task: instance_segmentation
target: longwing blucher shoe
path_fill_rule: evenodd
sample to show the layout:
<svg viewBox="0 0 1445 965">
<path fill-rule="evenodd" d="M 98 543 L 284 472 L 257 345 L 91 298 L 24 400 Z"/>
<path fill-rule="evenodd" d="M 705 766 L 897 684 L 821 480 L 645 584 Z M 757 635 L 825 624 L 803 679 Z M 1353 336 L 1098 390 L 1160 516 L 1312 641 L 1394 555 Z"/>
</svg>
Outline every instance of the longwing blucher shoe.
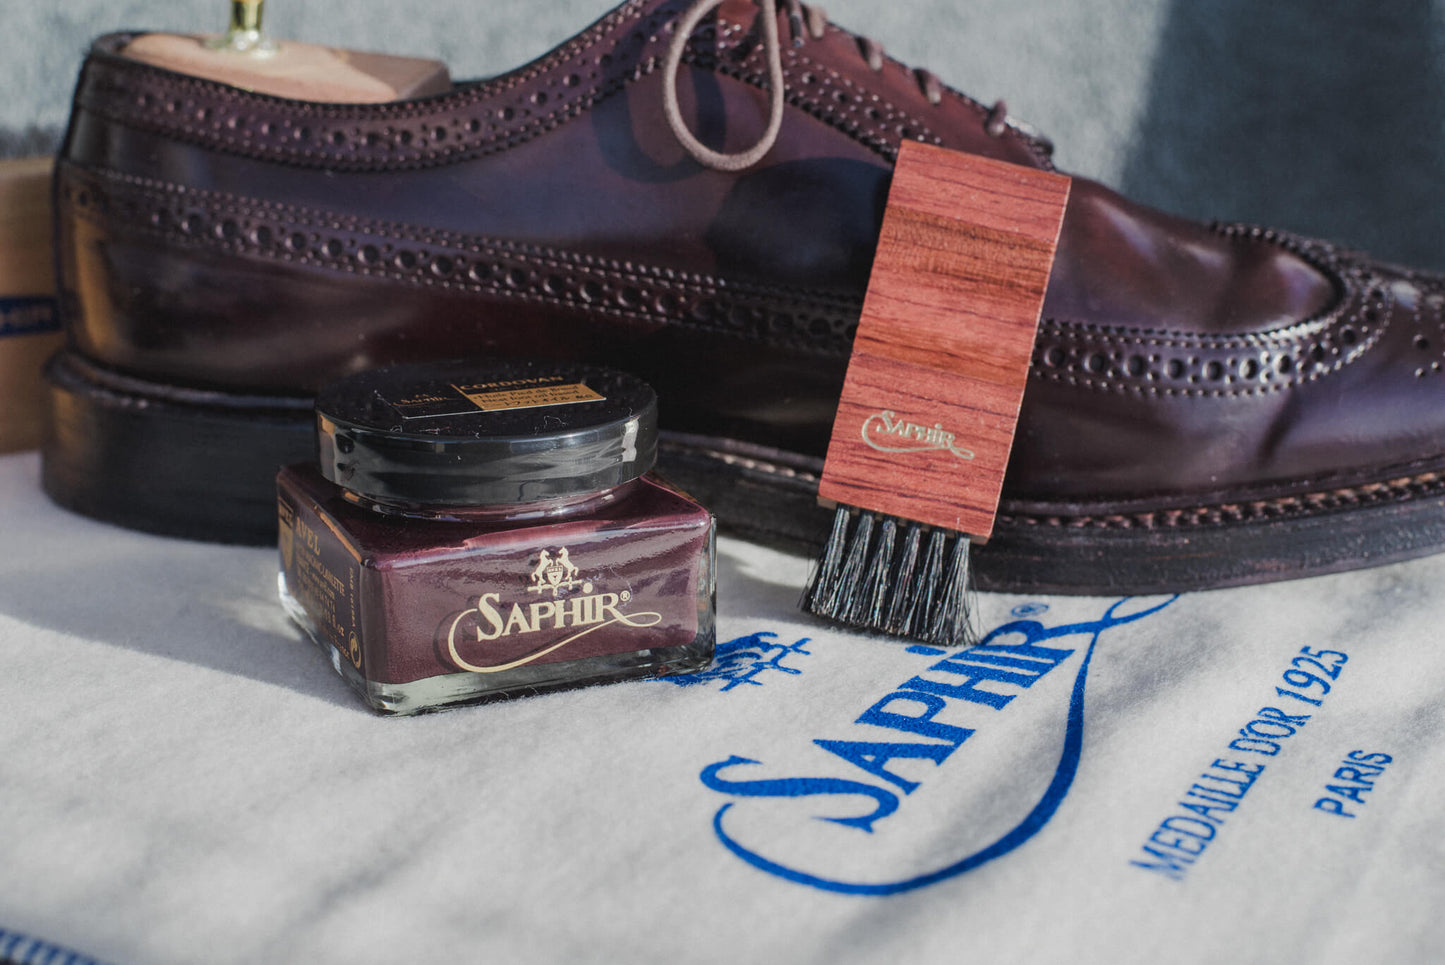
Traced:
<svg viewBox="0 0 1445 965">
<path fill-rule="evenodd" d="M 56 430 L 44 457 L 44 485 L 59 503 L 122 525 L 206 539 L 261 542 L 273 539 L 275 469 L 312 451 L 311 396 L 320 385 L 367 367 L 446 356 L 522 356 L 579 359 L 629 370 L 654 384 L 661 397 L 664 471 L 712 507 L 732 531 L 800 546 L 822 540 L 831 515 L 816 506 L 816 486 L 899 143 L 909 138 L 1048 170 L 1051 145 L 996 106 L 980 104 L 794 2 L 631 0 L 549 54 L 511 73 L 421 100 L 363 105 L 290 101 L 158 69 L 124 55 L 130 34 L 99 38 L 85 61 L 57 173 L 58 253 L 68 347 L 51 365 Z M 1136 205 L 1096 182 L 1074 179 L 994 536 L 975 556 L 983 589 L 1101 593 L 1195 589 L 1301 576 L 1408 558 L 1445 549 L 1445 282 L 1324 243 L 1243 225 L 1200 225 Z"/>
</svg>

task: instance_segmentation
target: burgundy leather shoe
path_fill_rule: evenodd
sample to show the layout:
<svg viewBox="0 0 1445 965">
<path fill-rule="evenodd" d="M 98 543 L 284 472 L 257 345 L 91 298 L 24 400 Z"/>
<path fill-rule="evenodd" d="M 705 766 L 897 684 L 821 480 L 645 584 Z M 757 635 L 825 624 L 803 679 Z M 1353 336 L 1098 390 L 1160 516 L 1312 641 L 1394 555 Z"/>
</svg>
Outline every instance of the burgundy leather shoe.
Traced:
<svg viewBox="0 0 1445 965">
<path fill-rule="evenodd" d="M 662 398 L 666 468 L 736 531 L 800 544 L 821 539 L 829 517 L 814 506 L 815 487 L 898 144 L 906 137 L 1048 169 L 1049 142 L 983 106 L 791 1 L 773 17 L 748 0 L 633 0 L 521 70 L 420 101 L 360 106 L 287 101 L 162 71 L 120 56 L 127 35 L 100 38 L 84 64 L 57 176 L 59 266 L 69 347 L 51 366 L 57 429 L 45 457 L 45 486 L 61 504 L 129 526 L 210 539 L 270 540 L 275 467 L 310 453 L 309 395 L 322 383 L 369 366 L 449 355 L 523 355 L 581 359 L 626 368 L 654 383 Z M 1199 588 L 1292 577 L 1402 559 L 1445 548 L 1445 281 L 1316 242 L 1254 227 L 1194 224 L 1140 206 L 1089 180 L 1074 181 L 995 537 L 976 556 L 983 588 L 1108 593 Z"/>
</svg>

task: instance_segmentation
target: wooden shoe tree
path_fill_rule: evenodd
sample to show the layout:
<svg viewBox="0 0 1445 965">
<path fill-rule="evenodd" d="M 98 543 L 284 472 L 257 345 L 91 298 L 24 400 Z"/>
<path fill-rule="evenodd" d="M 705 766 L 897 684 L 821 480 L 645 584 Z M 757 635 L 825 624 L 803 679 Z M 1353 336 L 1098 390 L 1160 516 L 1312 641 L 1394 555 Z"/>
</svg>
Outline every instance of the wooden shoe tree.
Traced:
<svg viewBox="0 0 1445 965">
<path fill-rule="evenodd" d="M 164 68 L 279 97 L 334 103 L 376 103 L 408 99 L 446 92 L 451 86 L 447 68 L 441 61 L 353 51 L 290 41 L 273 41 L 261 32 L 262 0 L 231 0 L 231 24 L 224 35 L 143 34 L 122 50 L 126 56 Z"/>
<path fill-rule="evenodd" d="M 35 447 L 41 442 L 46 422 L 46 393 L 41 374 L 43 363 L 65 341 L 55 314 L 50 189 L 51 159 L 45 158 L 0 161 L 0 453 Z"/>
</svg>

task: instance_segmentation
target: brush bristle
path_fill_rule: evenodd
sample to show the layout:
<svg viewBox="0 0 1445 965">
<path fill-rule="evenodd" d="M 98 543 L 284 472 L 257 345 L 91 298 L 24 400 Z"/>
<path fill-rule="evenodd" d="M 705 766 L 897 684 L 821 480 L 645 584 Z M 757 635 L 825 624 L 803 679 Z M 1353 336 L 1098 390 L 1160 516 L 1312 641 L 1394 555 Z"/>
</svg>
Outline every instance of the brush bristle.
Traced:
<svg viewBox="0 0 1445 965">
<path fill-rule="evenodd" d="M 884 632 L 895 635 L 907 635 L 918 595 L 919 583 L 914 577 L 918 569 L 922 540 L 922 526 L 910 525 L 906 529 L 902 550 L 896 563 L 895 588 L 888 607 L 884 625 Z"/>
<path fill-rule="evenodd" d="M 975 642 L 970 619 L 969 592 L 971 587 L 970 542 L 966 534 L 956 534 L 937 602 L 933 609 L 927 635 L 931 642 L 948 647 L 958 646 Z"/>
<path fill-rule="evenodd" d="M 971 576 L 968 536 L 932 528 L 925 550 L 923 543 L 925 525 L 862 511 L 856 515 L 847 506 L 838 507 L 831 534 L 805 595 L 804 608 L 822 617 L 859 628 L 951 647 L 976 642 L 970 616 Z"/>
<path fill-rule="evenodd" d="M 862 578 L 853 594 L 846 618 L 847 622 L 854 625 L 870 625 L 879 622 L 889 594 L 893 554 L 897 528 L 897 521 L 885 516 L 878 529 L 877 540 Z"/>
<path fill-rule="evenodd" d="M 846 548 L 850 514 L 842 507 L 836 512 L 830 535 L 805 593 L 803 608 L 815 612 L 822 612 L 831 609 L 831 596 L 837 585 L 837 574 L 841 567 Z"/>
</svg>

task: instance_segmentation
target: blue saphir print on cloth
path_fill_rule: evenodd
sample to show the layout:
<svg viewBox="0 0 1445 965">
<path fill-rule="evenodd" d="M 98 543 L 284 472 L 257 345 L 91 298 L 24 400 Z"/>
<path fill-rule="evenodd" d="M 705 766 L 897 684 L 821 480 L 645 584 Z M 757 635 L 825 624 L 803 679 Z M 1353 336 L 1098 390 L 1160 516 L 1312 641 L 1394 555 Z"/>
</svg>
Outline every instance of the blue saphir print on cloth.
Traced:
<svg viewBox="0 0 1445 965">
<path fill-rule="evenodd" d="M 794 609 L 810 561 L 725 537 L 719 541 L 719 641 L 755 637 L 738 675 L 774 658 L 781 669 L 683 687 L 654 682 L 587 688 L 403 720 L 372 717 L 275 604 L 276 552 L 152 538 L 63 513 L 38 491 L 38 456 L 0 458 L 0 530 L 17 551 L 0 555 L 0 647 L 8 725 L 0 730 L 0 866 L 13 886 L 0 890 L 0 923 L 108 962 L 351 965 L 395 947 L 407 961 L 517 961 L 569 965 L 581 959 L 693 965 L 726 962 L 945 965 L 1002 962 L 1137 963 L 1306 962 L 1310 965 L 1437 965 L 1444 944 L 1445 650 L 1445 557 L 1311 580 L 1193 594 L 1097 634 L 1041 635 L 1102 620 L 1118 598 L 979 596 L 980 630 L 1021 629 L 989 643 L 1023 668 L 824 626 Z M 913 679 L 968 686 L 942 663 L 1018 672 L 1025 682 L 977 678 L 971 687 L 1009 699 L 1000 706 L 915 689 Z M 1073 699 L 1087 655 L 1077 769 L 1055 797 Z M 762 869 L 729 848 L 714 827 L 748 852 L 798 874 L 873 891 L 852 895 Z M 923 756 L 887 756 L 868 744 L 940 745 Z M 1154 596 L 1120 604 L 1110 619 L 1139 615 L 1168 599 Z M 1071 653 L 1063 657 L 1001 650 L 1029 646 Z"/>
<path fill-rule="evenodd" d="M 778 643 L 778 634 L 770 631 L 760 631 L 716 645 L 713 666 L 699 673 L 659 678 L 657 681 L 687 687 L 717 682 L 721 684 L 720 690 L 726 692 L 743 685 L 763 686 L 768 675 L 774 672 L 795 675 L 803 673 L 803 667 L 784 663 L 792 658 L 809 656 L 810 652 L 803 647 L 810 642 L 808 638 L 801 638 L 790 644 Z"/>
<path fill-rule="evenodd" d="M 958 876 L 1017 849 L 1047 825 L 1068 794 L 1083 753 L 1086 681 L 1096 647 L 1110 629 L 1155 616 L 1179 597 L 1160 600 L 1121 599 L 1108 606 L 1096 620 L 1049 621 L 1045 604 L 1024 604 L 974 646 L 952 652 L 928 646 L 910 646 L 903 652 L 920 659 L 912 674 L 880 679 L 877 698 L 854 718 L 842 717 L 817 735 L 799 735 L 789 765 L 738 753 L 704 767 L 699 778 L 707 788 L 732 798 L 715 812 L 712 823 L 716 838 L 738 858 L 771 875 L 821 890 L 864 895 L 886 895 L 916 889 Z M 991 813 L 981 815 L 944 850 L 919 845 L 938 839 L 940 802 L 972 786 L 1004 786 L 993 776 L 998 769 L 1035 774 L 1037 780 L 1014 785 L 1023 792 L 1001 796 Z"/>
</svg>

